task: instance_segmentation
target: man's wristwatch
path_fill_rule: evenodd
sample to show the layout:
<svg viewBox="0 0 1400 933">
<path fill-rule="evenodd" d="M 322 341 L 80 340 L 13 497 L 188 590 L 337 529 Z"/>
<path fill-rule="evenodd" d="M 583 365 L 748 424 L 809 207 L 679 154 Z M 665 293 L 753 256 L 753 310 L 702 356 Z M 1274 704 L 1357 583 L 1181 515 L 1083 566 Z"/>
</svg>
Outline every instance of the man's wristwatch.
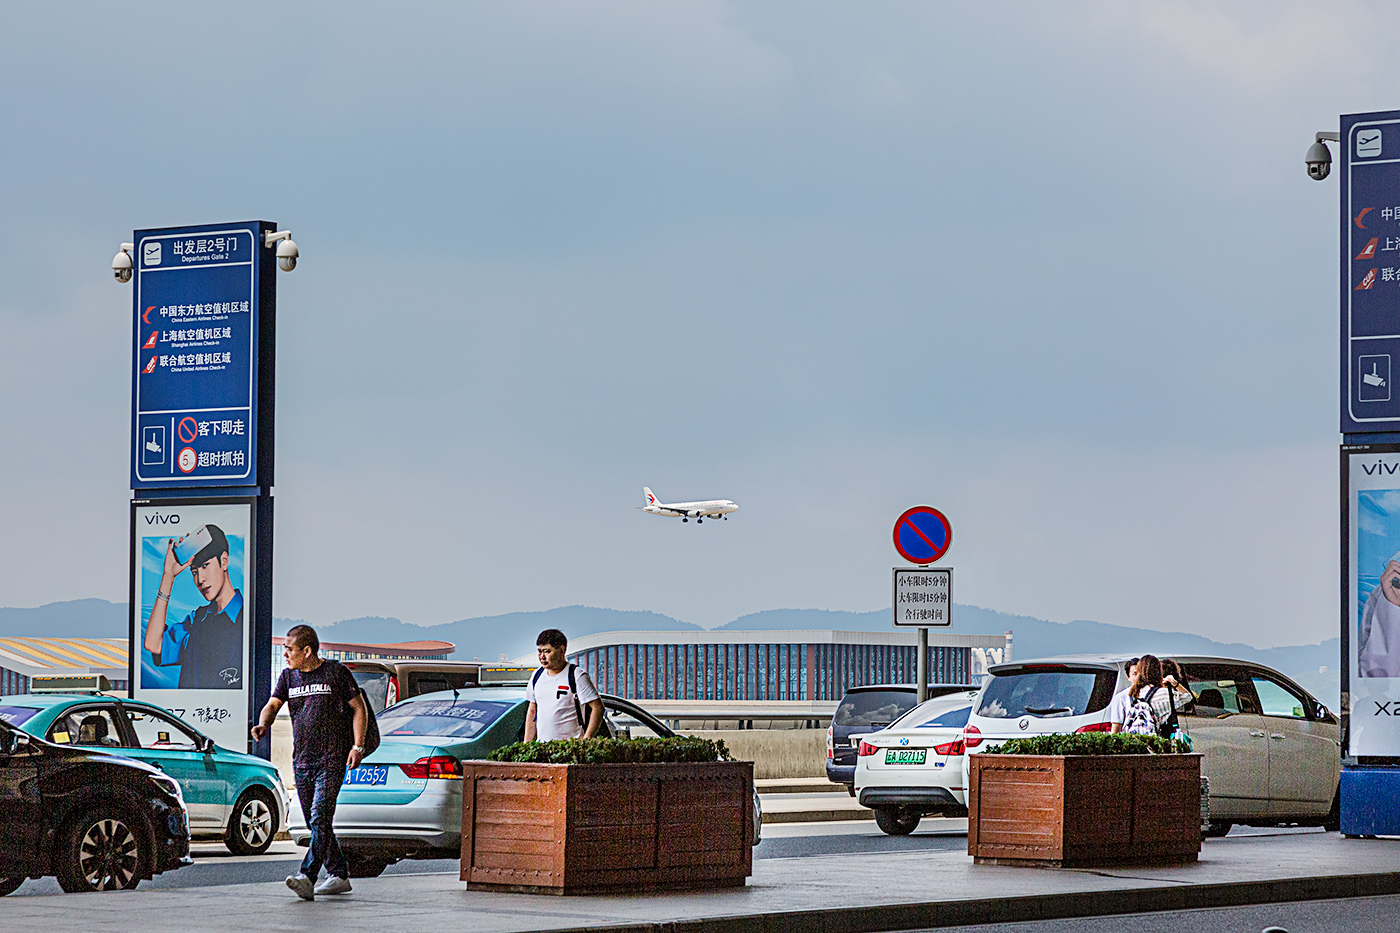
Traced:
<svg viewBox="0 0 1400 933">
<path fill-rule="evenodd" d="M 351 749 L 362 754 L 366 751 L 365 746 L 359 745 L 354 745 Z"/>
</svg>

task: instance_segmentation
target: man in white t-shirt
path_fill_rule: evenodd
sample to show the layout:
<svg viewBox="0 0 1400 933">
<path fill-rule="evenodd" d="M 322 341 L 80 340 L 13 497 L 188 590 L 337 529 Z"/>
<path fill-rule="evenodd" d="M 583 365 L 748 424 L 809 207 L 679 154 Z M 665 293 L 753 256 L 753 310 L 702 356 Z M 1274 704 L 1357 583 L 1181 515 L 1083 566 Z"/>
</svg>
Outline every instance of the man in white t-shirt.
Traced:
<svg viewBox="0 0 1400 933">
<path fill-rule="evenodd" d="M 537 637 L 537 649 L 541 670 L 534 674 L 527 686 L 525 698 L 528 705 L 524 741 L 545 741 L 595 736 L 602 725 L 604 710 L 600 695 L 588 674 L 566 661 L 567 638 L 560 630 L 547 629 Z"/>
<path fill-rule="evenodd" d="M 1129 704 L 1129 689 L 1136 674 L 1139 658 L 1133 658 L 1128 662 L 1127 671 L 1128 685 L 1114 695 L 1108 708 L 1108 721 L 1111 725 L 1111 732 L 1121 732 L 1127 716 Z"/>
</svg>

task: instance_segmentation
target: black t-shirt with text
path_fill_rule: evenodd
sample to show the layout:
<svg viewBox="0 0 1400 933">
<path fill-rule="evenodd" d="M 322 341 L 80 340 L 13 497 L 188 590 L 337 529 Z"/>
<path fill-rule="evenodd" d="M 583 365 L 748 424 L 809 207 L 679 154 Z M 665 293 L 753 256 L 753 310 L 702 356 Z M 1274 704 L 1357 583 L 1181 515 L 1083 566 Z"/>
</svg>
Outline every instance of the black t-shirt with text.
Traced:
<svg viewBox="0 0 1400 933">
<path fill-rule="evenodd" d="M 289 705 L 293 728 L 293 762 L 304 765 L 328 764 L 343 767 L 353 744 L 353 711 L 348 702 L 358 695 L 358 686 L 349 670 L 337 661 L 325 660 L 313 671 L 283 670 L 272 695 Z"/>
</svg>

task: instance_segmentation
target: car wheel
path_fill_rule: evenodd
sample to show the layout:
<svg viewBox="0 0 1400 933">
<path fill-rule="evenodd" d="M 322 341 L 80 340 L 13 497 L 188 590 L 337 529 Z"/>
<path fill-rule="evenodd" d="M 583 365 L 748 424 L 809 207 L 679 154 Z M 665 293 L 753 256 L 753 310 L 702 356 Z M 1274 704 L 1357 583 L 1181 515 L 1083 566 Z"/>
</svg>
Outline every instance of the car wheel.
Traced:
<svg viewBox="0 0 1400 933">
<path fill-rule="evenodd" d="M 6 896 L 12 893 L 22 884 L 25 878 L 22 874 L 18 876 L 0 876 L 0 897 Z"/>
<path fill-rule="evenodd" d="M 906 835 L 912 832 L 919 824 L 922 817 L 919 813 L 902 810 L 895 808 L 874 808 L 875 819 L 878 827 L 887 834 L 894 835 Z"/>
<path fill-rule="evenodd" d="M 256 855 L 264 853 L 270 846 L 277 829 L 277 817 L 275 806 L 266 792 L 250 789 L 241 796 L 234 808 L 224 837 L 226 846 L 234 855 Z"/>
<path fill-rule="evenodd" d="M 386 869 L 390 863 L 387 859 L 362 856 L 346 853 L 347 864 L 350 878 L 370 878 L 380 876 Z"/>
<path fill-rule="evenodd" d="M 1221 821 L 1211 820 L 1202 831 L 1203 838 L 1218 838 L 1226 836 L 1233 826 L 1233 823 Z"/>
<path fill-rule="evenodd" d="M 1330 832 L 1336 832 L 1340 831 L 1340 791 L 1338 790 L 1334 796 L 1331 808 L 1322 825 L 1325 831 Z"/>
<path fill-rule="evenodd" d="M 94 808 L 69 821 L 60 836 L 60 848 L 56 866 L 57 879 L 63 891 L 70 893 L 134 889 L 147 873 L 151 859 L 150 846 L 139 823 L 118 807 L 107 805 Z"/>
</svg>

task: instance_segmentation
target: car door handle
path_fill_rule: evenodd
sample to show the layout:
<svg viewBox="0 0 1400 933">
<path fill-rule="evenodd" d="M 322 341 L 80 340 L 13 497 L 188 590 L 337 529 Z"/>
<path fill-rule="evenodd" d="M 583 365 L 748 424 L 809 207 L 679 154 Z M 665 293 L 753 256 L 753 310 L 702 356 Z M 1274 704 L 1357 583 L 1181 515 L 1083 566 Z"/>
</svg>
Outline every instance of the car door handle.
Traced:
<svg viewBox="0 0 1400 933">
<path fill-rule="evenodd" d="M 1283 734 L 1277 733 L 1273 733 L 1270 737 L 1274 740 L 1283 740 L 1287 737 Z"/>
<path fill-rule="evenodd" d="M 1263 731 L 1259 731 L 1251 730 L 1248 734 L 1252 737 L 1256 737 L 1261 738 L 1265 736 L 1265 734 Z"/>
</svg>

